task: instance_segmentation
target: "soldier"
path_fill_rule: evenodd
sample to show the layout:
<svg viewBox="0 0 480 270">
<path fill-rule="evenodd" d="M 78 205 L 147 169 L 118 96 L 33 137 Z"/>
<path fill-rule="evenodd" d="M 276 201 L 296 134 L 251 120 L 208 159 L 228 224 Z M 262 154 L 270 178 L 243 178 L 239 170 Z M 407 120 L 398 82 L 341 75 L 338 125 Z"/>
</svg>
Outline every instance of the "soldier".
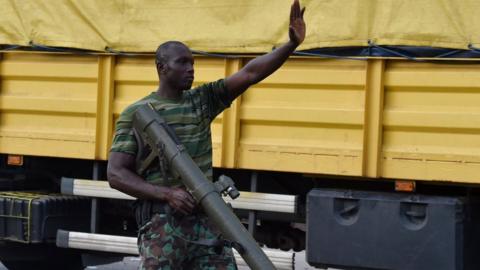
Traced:
<svg viewBox="0 0 480 270">
<path fill-rule="evenodd" d="M 280 67 L 304 40 L 306 28 L 303 18 L 305 8 L 301 9 L 298 0 L 294 0 L 290 11 L 289 42 L 265 55 L 255 58 L 238 72 L 226 78 L 190 89 L 194 78 L 194 60 L 191 52 L 187 46 L 177 41 L 171 41 L 161 44 L 156 51 L 156 66 L 160 82 L 156 91 L 129 106 L 123 111 L 118 119 L 108 164 L 108 180 L 111 187 L 137 198 L 139 202 L 136 213 L 140 228 L 138 239 L 139 251 L 142 258 L 140 269 L 237 269 L 231 248 L 222 246 L 203 245 L 200 241 L 219 238 L 218 230 L 196 206 L 194 199 L 184 187 L 180 179 L 161 167 L 161 162 L 156 162 L 141 175 L 136 174 L 136 157 L 140 150 L 132 128 L 132 117 L 138 107 L 149 102 L 175 131 L 191 157 L 210 180 L 212 180 L 212 151 L 210 125 L 216 116 L 229 106 L 233 100 L 244 92 L 250 86 L 261 81 Z"/>
</svg>

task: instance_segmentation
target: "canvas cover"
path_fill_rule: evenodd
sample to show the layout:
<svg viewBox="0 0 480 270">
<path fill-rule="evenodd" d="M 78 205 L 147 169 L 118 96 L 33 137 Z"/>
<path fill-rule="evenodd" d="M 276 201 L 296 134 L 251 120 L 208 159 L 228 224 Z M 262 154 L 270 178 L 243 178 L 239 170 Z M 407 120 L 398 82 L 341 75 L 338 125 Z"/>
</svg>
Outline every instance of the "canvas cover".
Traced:
<svg viewBox="0 0 480 270">
<path fill-rule="evenodd" d="M 228 53 L 258 53 L 270 51 L 273 47 L 288 40 L 287 30 L 290 0 L 101 0 L 43 0 L 39 1 L 11 0 L 0 0 L 0 44 L 11 44 L 26 46 L 32 43 L 40 45 L 66 47 L 102 51 L 107 47 L 117 51 L 153 52 L 159 43 L 169 40 L 181 40 L 195 50 Z M 480 1 L 476 0 L 309 0 L 302 0 L 301 4 L 306 6 L 307 38 L 299 49 L 353 46 L 367 46 L 369 40 L 379 45 L 400 45 L 468 49 L 470 45 L 480 48 Z"/>
</svg>

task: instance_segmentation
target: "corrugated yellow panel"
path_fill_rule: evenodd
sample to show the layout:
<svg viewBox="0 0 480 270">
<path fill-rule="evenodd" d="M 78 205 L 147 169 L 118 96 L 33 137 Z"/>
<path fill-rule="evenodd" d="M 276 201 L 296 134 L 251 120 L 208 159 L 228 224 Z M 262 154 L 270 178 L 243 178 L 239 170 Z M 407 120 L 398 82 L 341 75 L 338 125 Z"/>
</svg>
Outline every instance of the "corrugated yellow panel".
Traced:
<svg viewBox="0 0 480 270">
<path fill-rule="evenodd" d="M 33 155 L 84 158 L 94 158 L 95 146 L 95 123 L 97 88 L 97 57 L 74 56 L 68 55 L 53 55 L 29 53 L 6 53 L 0 62 L 1 68 L 0 91 L 0 152 Z"/>
<path fill-rule="evenodd" d="M 135 101 L 156 90 L 158 86 L 158 78 L 155 70 L 154 57 L 117 57 L 117 59 L 114 71 L 114 83 L 113 106 L 113 112 L 116 117 L 123 111 L 123 109 Z"/>
<path fill-rule="evenodd" d="M 448 181 L 480 182 L 480 71 L 477 65 L 416 63 L 401 61 L 389 61 L 386 67 L 385 82 L 385 94 L 383 148 L 383 157 L 382 176 L 392 178 L 418 179 Z"/>
<path fill-rule="evenodd" d="M 243 95 L 240 113 L 241 126 L 239 144 L 238 164 L 240 168 L 348 175 L 361 175 L 362 157 L 365 74 L 366 61 L 337 61 L 313 59 L 292 59 L 265 81 L 249 90 Z"/>
<path fill-rule="evenodd" d="M 214 166 L 218 167 L 377 177 L 400 179 L 451 181 L 480 183 L 480 72 L 477 64 L 422 63 L 396 60 L 342 61 L 311 58 L 297 58 L 290 60 L 278 71 L 261 83 L 252 87 L 212 124 L 213 156 Z M 0 153 L 95 159 L 106 159 L 114 121 L 125 107 L 156 89 L 158 80 L 152 56 L 125 57 L 105 56 L 80 56 L 23 52 L 19 53 L 4 53 L 0 63 Z M 196 74 L 195 85 L 223 78 L 243 67 L 248 59 L 228 59 L 196 57 Z"/>
</svg>

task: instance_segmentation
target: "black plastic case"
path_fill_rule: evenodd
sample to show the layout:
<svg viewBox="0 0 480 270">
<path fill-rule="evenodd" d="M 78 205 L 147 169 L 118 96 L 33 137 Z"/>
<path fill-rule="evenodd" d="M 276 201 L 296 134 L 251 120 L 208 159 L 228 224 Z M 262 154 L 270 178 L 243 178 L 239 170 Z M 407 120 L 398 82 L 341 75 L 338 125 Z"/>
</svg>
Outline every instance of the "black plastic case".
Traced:
<svg viewBox="0 0 480 270">
<path fill-rule="evenodd" d="M 475 228 L 474 224 L 478 224 L 478 209 L 477 204 L 462 198 L 414 195 L 410 194 L 314 189 L 307 195 L 307 261 L 312 265 L 322 267 L 333 267 L 347 269 L 449 270 L 480 269 L 479 258 L 475 258 L 475 251 L 479 250 L 479 228 Z"/>
<path fill-rule="evenodd" d="M 55 194 L 44 194 L 33 192 L 0 192 L 0 238 L 14 241 L 30 243 L 54 242 L 55 240 L 57 229 L 71 230 L 76 231 L 88 230 L 90 222 L 90 201 L 88 198 Z"/>
</svg>

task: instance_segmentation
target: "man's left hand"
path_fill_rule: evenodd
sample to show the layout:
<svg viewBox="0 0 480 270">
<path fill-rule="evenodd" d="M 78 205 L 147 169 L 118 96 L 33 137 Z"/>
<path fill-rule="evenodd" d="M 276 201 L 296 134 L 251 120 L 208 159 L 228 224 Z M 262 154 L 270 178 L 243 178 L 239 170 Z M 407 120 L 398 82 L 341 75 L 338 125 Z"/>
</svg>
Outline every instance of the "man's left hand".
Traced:
<svg viewBox="0 0 480 270">
<path fill-rule="evenodd" d="M 306 27 L 305 24 L 303 16 L 305 11 L 305 7 L 302 9 L 300 9 L 300 5 L 299 0 L 294 0 L 294 2 L 291 7 L 290 15 L 289 34 L 290 40 L 297 46 L 301 44 L 305 38 Z"/>
</svg>

